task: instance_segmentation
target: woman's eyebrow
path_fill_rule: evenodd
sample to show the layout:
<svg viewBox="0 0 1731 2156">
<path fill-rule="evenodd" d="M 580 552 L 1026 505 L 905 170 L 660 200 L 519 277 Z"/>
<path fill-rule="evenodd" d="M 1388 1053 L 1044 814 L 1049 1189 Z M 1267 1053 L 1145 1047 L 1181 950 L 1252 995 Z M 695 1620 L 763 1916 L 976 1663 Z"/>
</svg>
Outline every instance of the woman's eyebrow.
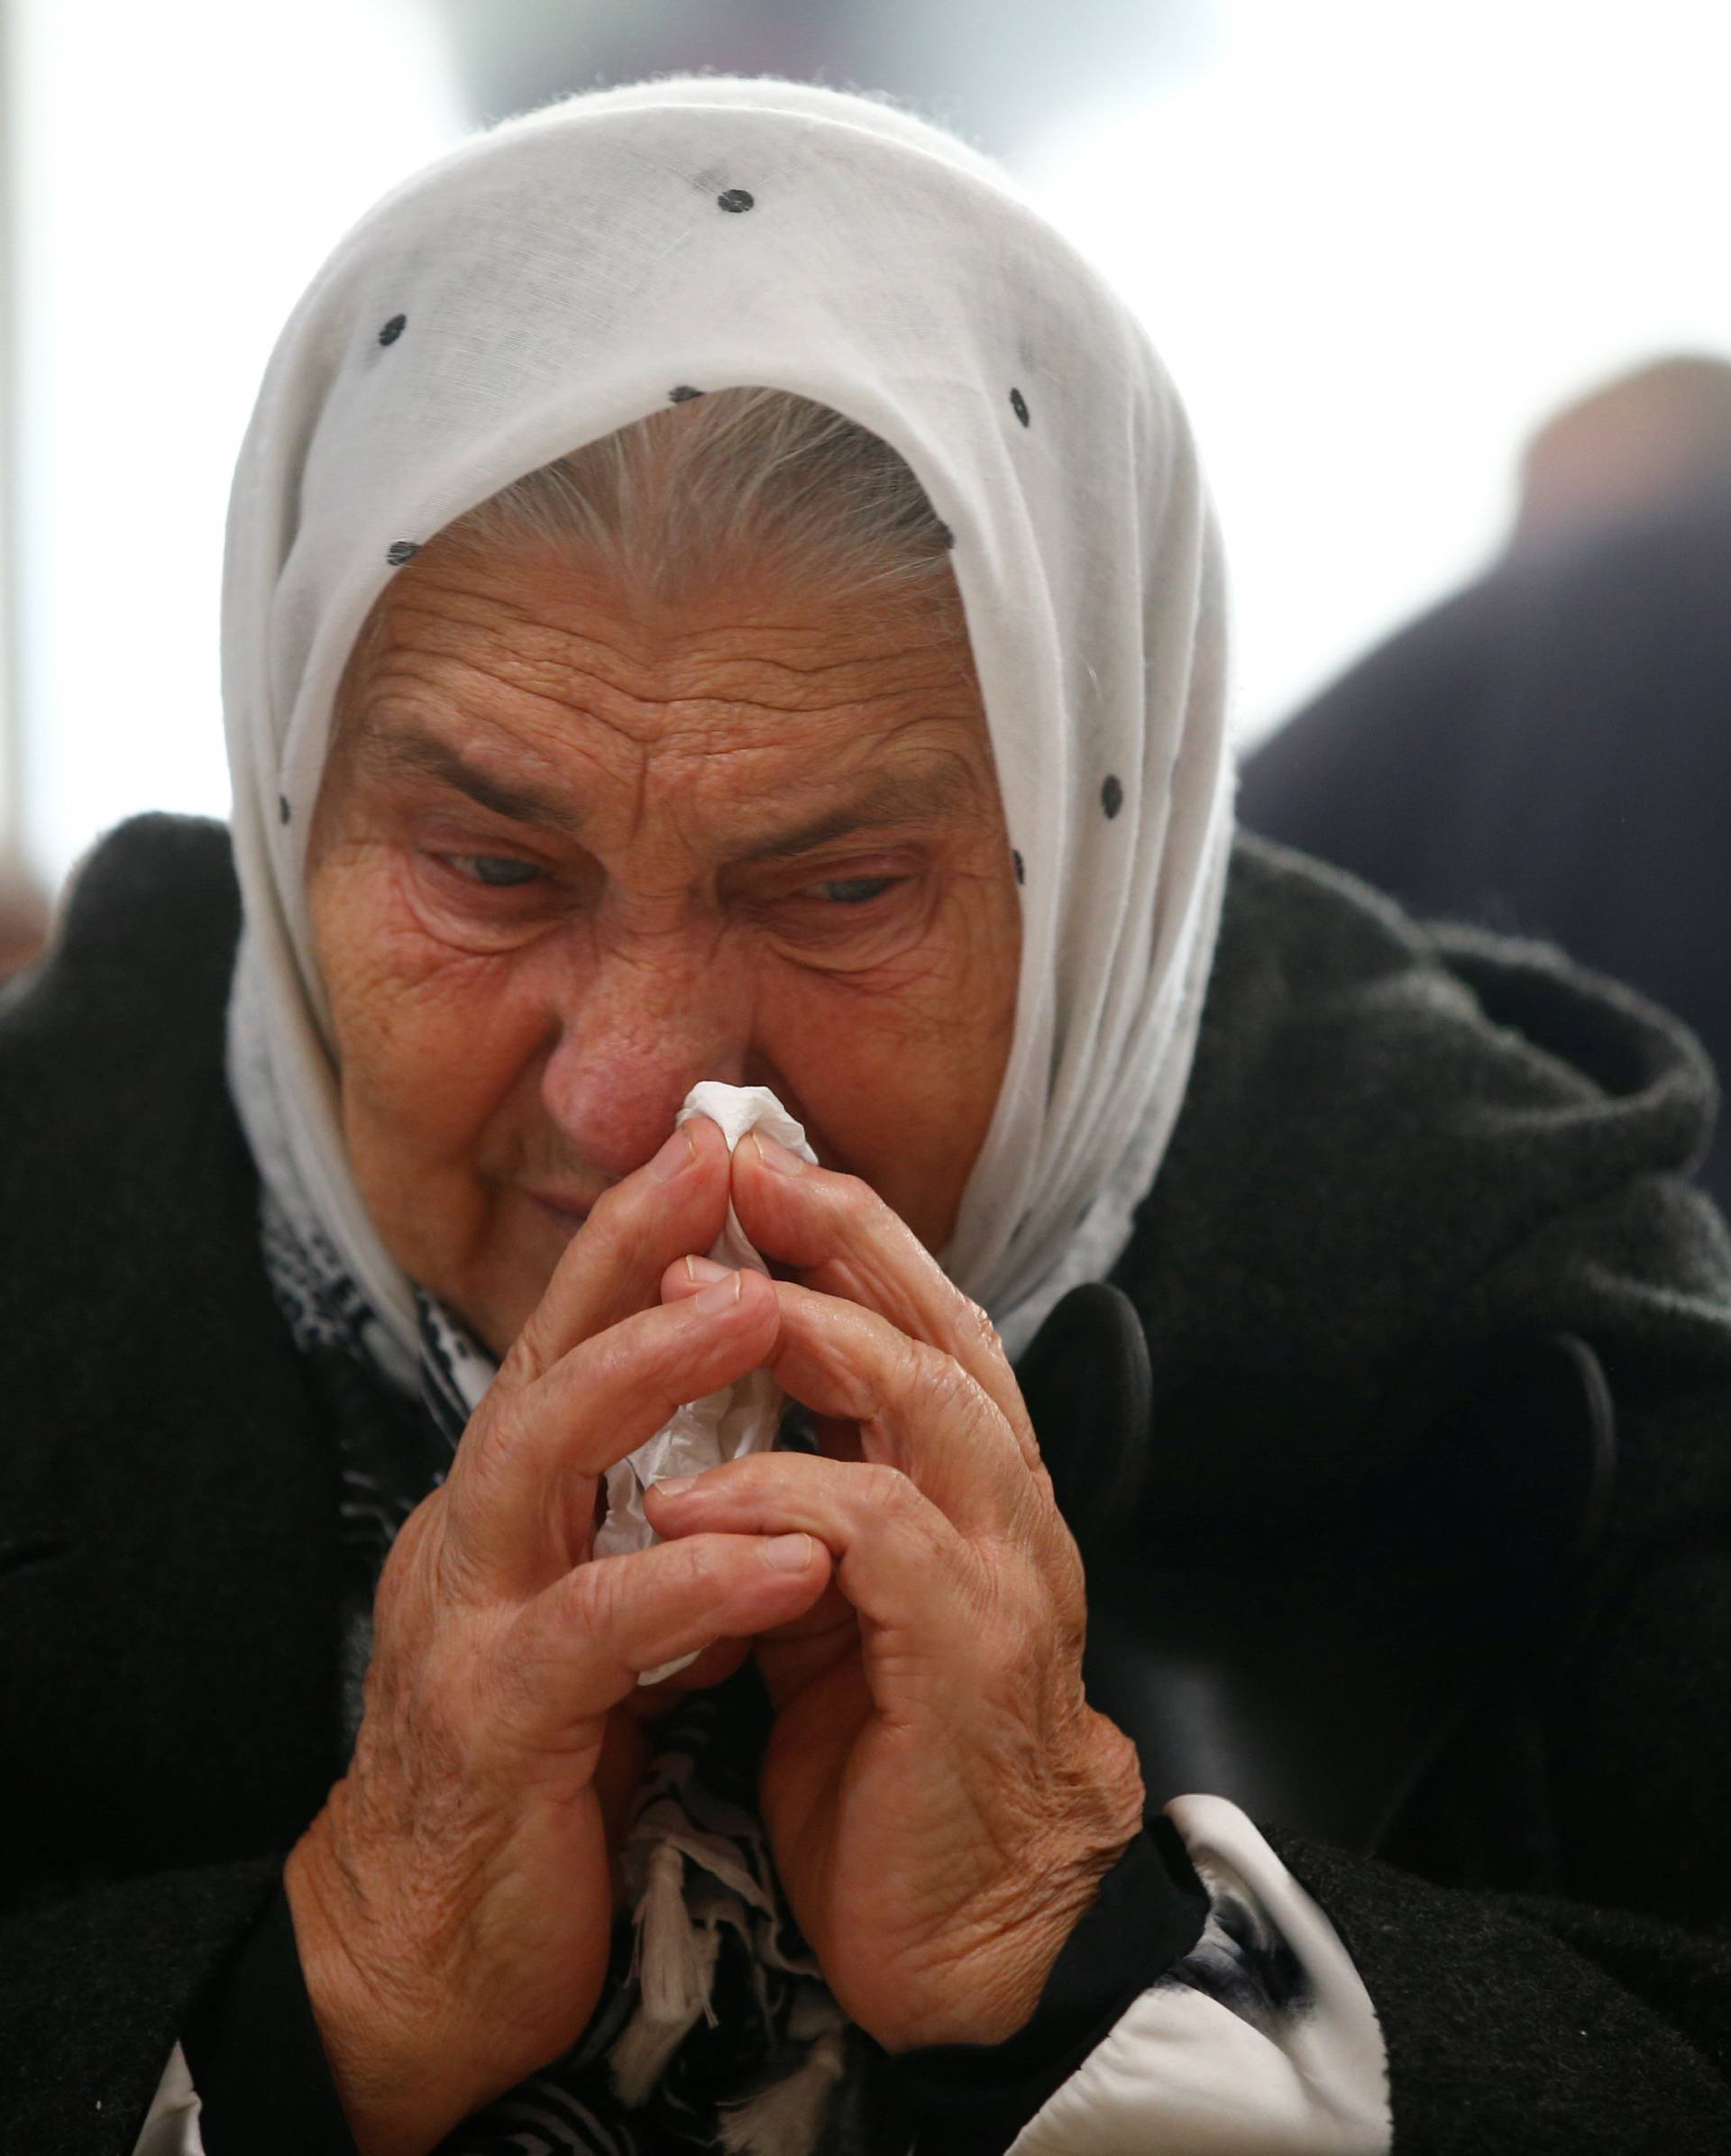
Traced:
<svg viewBox="0 0 1731 2156">
<path fill-rule="evenodd" d="M 895 824 L 934 821 L 973 792 L 973 776 L 958 760 L 946 755 L 878 775 L 864 791 L 800 827 L 750 845 L 739 858 L 746 860 L 775 860 L 795 856 L 859 830 Z"/>
<path fill-rule="evenodd" d="M 806 853 L 855 831 L 902 823 L 935 821 L 973 792 L 974 781 L 966 766 L 952 755 L 929 757 L 875 777 L 861 792 L 793 829 L 746 842 L 737 858 L 748 861 L 787 859 Z M 452 787 L 484 808 L 509 820 L 553 827 L 580 840 L 584 818 L 579 809 L 555 794 L 529 783 L 503 781 L 472 763 L 453 746 L 417 729 L 366 726 L 359 745 L 365 760 L 383 768 L 411 771 Z"/>
<path fill-rule="evenodd" d="M 510 820 L 552 827 L 576 836 L 582 817 L 555 794 L 526 782 L 503 781 L 467 760 L 461 752 L 432 735 L 415 730 L 365 723 L 358 746 L 364 760 L 380 769 L 413 772 L 452 787 L 490 811 Z"/>
</svg>

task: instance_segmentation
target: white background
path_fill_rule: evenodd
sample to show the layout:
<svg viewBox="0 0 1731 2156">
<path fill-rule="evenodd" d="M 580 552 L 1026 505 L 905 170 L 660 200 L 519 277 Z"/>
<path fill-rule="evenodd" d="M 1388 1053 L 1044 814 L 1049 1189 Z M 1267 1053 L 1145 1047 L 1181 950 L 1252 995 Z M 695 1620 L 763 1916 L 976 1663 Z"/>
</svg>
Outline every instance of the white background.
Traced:
<svg viewBox="0 0 1731 2156">
<path fill-rule="evenodd" d="M 1110 83 L 1012 148 L 1024 181 L 1142 311 L 1195 416 L 1224 519 L 1236 591 L 1239 723 L 1248 735 L 1268 724 L 1384 629 L 1470 571 L 1498 542 L 1523 434 L 1557 402 L 1613 368 L 1666 348 L 1730 350 L 1731 8 L 1719 0 L 1221 0 L 1159 78 Z M 303 0 L 281 12 L 204 0 L 159 6 L 13 0 L 13 155 L 17 182 L 18 462 L 14 498 L 24 839 L 36 869 L 55 882 L 103 827 L 141 807 L 224 811 L 216 650 L 221 534 L 230 468 L 270 343 L 304 283 L 353 216 L 463 127 L 436 16 L 406 0 Z"/>
</svg>

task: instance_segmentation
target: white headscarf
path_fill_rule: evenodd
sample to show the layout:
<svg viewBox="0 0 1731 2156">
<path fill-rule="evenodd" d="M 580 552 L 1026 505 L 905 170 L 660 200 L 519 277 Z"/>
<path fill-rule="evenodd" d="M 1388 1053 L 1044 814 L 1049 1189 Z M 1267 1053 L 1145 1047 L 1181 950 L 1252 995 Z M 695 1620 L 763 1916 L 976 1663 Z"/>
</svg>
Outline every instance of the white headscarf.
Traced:
<svg viewBox="0 0 1731 2156">
<path fill-rule="evenodd" d="M 222 641 L 235 850 L 246 923 L 231 1005 L 231 1083 L 268 1192 L 299 1236 L 334 1251 L 374 1320 L 369 1342 L 380 1365 L 407 1383 L 418 1357 L 415 1295 L 364 1210 L 342 1142 L 328 1017 L 309 932 L 303 864 L 340 673 L 369 608 L 413 549 L 517 476 L 665 407 L 674 388 L 774 387 L 826 404 L 876 433 L 905 458 L 947 525 L 1021 882 L 1022 942 L 1015 1033 L 999 1099 L 944 1262 L 1019 1350 L 1065 1289 L 1110 1270 L 1166 1145 L 1186 1087 L 1216 928 L 1231 825 L 1219 553 L 1188 425 L 1163 368 L 1122 302 L 988 161 L 941 131 L 869 100 L 785 83 L 692 78 L 578 96 L 478 137 L 390 194 L 339 245 L 286 325 L 239 459 L 229 523 Z"/>
</svg>

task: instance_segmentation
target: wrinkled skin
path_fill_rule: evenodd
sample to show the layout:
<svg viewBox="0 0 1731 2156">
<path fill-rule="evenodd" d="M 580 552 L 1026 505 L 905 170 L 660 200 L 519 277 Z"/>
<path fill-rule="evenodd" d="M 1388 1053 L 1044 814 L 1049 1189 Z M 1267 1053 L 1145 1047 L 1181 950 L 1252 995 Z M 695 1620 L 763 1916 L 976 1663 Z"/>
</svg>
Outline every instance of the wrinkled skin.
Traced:
<svg viewBox="0 0 1731 2156">
<path fill-rule="evenodd" d="M 1012 1028 L 1020 923 L 1009 847 L 959 608 L 865 608 L 782 580 L 647 606 L 550 553 L 470 554 L 441 540 L 402 572 L 352 666 L 309 853 L 310 909 L 340 1055 L 343 1124 L 360 1189 L 393 1256 L 505 1358 L 446 1478 L 406 1524 L 381 1576 L 364 1719 L 353 1764 L 291 1857 L 286 1876 L 310 1998 L 364 2156 L 410 2156 L 579 2036 L 599 1997 L 614 1905 L 608 1858 L 643 1754 L 642 1718 L 756 1651 L 777 1712 L 760 1795 L 787 1892 L 843 2007 L 885 2046 L 1002 2040 L 1027 2020 L 1058 1950 L 1140 1818 L 1134 1751 L 1082 1695 L 1083 1579 L 1000 1343 L 936 1264 L 993 1112 Z M 651 1494 L 657 1548 L 592 1559 L 598 1479 L 682 1401 L 763 1366 L 815 1412 L 824 1457 L 761 1456 Z M 707 1121 L 668 1135 L 683 1094 L 702 1077 L 772 1086 L 809 1129 L 820 1166 L 748 1137 L 732 1157 Z M 730 1201 L 778 1276 L 727 1274 L 704 1260 Z M 635 1676 L 687 1648 L 703 1650 L 675 1685 L 640 1692 Z"/>
<path fill-rule="evenodd" d="M 859 1180 L 802 1165 L 784 1149 L 753 1135 L 733 1156 L 732 1198 L 748 1235 L 797 1268 L 796 1281 L 775 1285 L 780 1326 L 767 1361 L 785 1388 L 825 1417 L 835 1457 L 753 1455 L 648 1494 L 651 1520 L 664 1536 L 809 1531 L 832 1557 L 834 1580 L 812 1609 L 758 1640 L 756 1651 L 777 1714 L 762 1775 L 762 1810 L 792 1905 L 842 2006 L 885 2047 L 1002 2041 L 1027 2021 L 1058 1951 L 1108 1865 L 1138 1831 L 1142 1787 L 1132 1747 L 1085 1702 L 1079 1672 L 1086 1610 L 1081 1561 L 1057 1507 L 1014 1378 L 985 1315 L 957 1292 L 896 1216 Z M 664 1298 L 707 1292 L 680 1265 L 663 1281 Z"/>
<path fill-rule="evenodd" d="M 503 1354 L 537 1302 L 567 1238 L 601 1191 L 654 1154 L 690 1086 L 702 1079 L 769 1085 L 805 1126 L 821 1160 L 862 1174 L 931 1247 L 947 1236 L 994 1103 L 1013 1019 L 1020 916 L 987 735 L 958 611 L 849 613 L 832 595 L 724 587 L 674 611 L 643 608 L 551 554 L 472 559 L 445 544 L 430 546 L 391 586 L 380 635 L 355 667 L 311 843 L 310 905 L 341 1056 L 344 1129 L 360 1189 L 394 1256 Z M 458 754 L 496 789 L 544 799 L 532 818 L 492 813 L 426 765 Z M 834 836 L 791 854 L 770 851 L 838 821 Z"/>
</svg>

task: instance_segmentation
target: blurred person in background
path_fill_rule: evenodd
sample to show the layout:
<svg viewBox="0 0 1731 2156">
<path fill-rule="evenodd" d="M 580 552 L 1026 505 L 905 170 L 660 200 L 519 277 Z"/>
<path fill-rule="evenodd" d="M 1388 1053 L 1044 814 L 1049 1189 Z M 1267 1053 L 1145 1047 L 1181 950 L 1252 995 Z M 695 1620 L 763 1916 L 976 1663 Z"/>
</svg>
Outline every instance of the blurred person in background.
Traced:
<svg viewBox="0 0 1731 2156">
<path fill-rule="evenodd" d="M 1676 355 L 1646 362 L 1589 391 L 1537 428 L 1524 453 L 1517 510 L 1507 553 L 1514 561 L 1659 514 L 1731 498 L 1731 361 L 1708 355 Z"/>
<path fill-rule="evenodd" d="M 48 935 L 49 915 L 47 904 L 32 881 L 19 872 L 0 869 L 0 982 L 5 981 L 32 963 L 42 949 Z"/>
<path fill-rule="evenodd" d="M 145 818 L 112 836 L 82 870 L 51 957 L 0 1020 L 4 1804 L 0 2142 L 134 2156 L 539 2151 L 1298 2151 L 1707 2150 L 1727 2141 L 1731 1771 L 1721 1685 L 1731 1650 L 1731 1246 L 1683 1168 L 1701 1137 L 1709 1081 L 1681 1028 L 1540 950 L 1427 930 L 1378 895 L 1232 829 L 1220 553 L 1183 408 L 1123 304 L 984 158 L 893 108 L 792 85 L 703 79 L 582 96 L 481 137 L 395 191 L 338 247 L 283 331 L 240 458 L 229 526 L 223 640 L 234 825 Z M 796 1403 L 787 1443 L 646 1491 L 649 1546 L 608 1555 L 618 1469 L 680 1404 L 768 1375 Z M 774 1091 L 816 1157 L 680 1112 L 712 1080 Z M 710 1256 L 731 1218 L 774 1272 Z"/>
<path fill-rule="evenodd" d="M 1485 575 L 1360 662 L 1246 762 L 1238 806 L 1249 827 L 1338 864 L 1397 895 L 1417 912 L 1546 938 L 1666 1003 L 1695 1028 L 1721 1070 L 1731 1062 L 1731 363 L 1682 356 L 1650 363 L 1583 397 L 1542 426 L 1527 449 L 1516 523 L 1504 554 Z M 1722 1206 L 1731 1204 L 1731 1146 L 1721 1122 L 1701 1171 Z"/>
</svg>

